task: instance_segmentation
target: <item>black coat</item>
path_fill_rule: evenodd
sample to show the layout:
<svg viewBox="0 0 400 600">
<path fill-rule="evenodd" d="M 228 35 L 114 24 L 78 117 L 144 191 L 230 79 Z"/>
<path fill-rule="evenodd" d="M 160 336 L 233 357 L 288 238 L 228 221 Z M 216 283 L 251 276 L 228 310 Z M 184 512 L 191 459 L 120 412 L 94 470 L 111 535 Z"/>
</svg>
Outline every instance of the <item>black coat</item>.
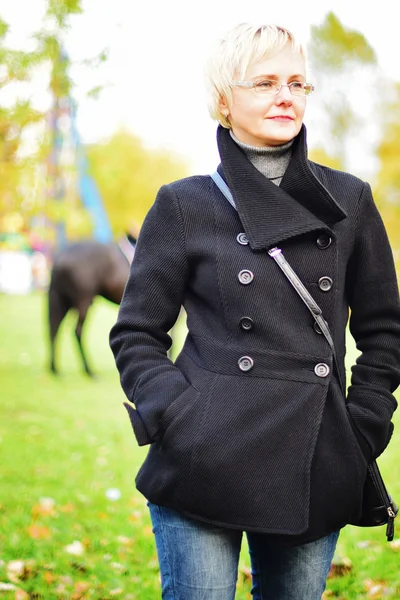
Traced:
<svg viewBox="0 0 400 600">
<path fill-rule="evenodd" d="M 125 393 L 136 409 L 126 404 L 138 444 L 152 444 L 136 479 L 137 488 L 152 502 L 171 507 L 202 520 L 227 527 L 272 534 L 280 541 L 297 543 L 315 539 L 358 519 L 368 460 L 384 451 L 392 433 L 391 417 L 397 403 L 392 394 L 400 380 L 400 306 L 395 270 L 385 229 L 373 201 L 369 185 L 355 177 L 308 161 L 305 131 L 304 125 L 293 146 L 292 158 L 279 188 L 256 170 L 224 128 L 218 128 L 218 142 L 221 159 L 220 171 L 234 196 L 237 213 L 208 176 L 193 176 L 162 187 L 143 224 L 117 322 L 111 331 L 110 340 Z M 352 379 L 346 400 L 342 395 L 332 363 L 332 352 L 324 336 L 316 331 L 310 313 L 266 250 L 277 244 L 322 309 L 332 331 L 342 374 L 344 378 L 345 332 L 350 308 L 350 328 L 361 354 L 352 370 Z M 166 356 L 171 341 L 167 333 L 175 322 L 182 304 L 186 309 L 189 334 L 174 365 Z"/>
</svg>

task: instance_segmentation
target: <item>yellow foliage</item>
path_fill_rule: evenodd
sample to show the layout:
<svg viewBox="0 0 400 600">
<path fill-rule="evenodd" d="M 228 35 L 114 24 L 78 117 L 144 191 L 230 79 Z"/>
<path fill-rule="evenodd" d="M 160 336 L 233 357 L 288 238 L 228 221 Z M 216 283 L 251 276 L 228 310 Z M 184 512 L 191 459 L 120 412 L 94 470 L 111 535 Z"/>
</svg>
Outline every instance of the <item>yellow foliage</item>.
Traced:
<svg viewBox="0 0 400 600">
<path fill-rule="evenodd" d="M 339 20 L 334 13 L 329 12 L 321 26 L 311 26 L 311 52 L 312 61 L 317 68 L 321 68 L 325 70 L 342 70 L 347 63 L 352 62 L 356 64 L 374 64 L 376 60 L 375 52 L 366 39 L 364 35 L 357 31 L 346 28 Z"/>
<path fill-rule="evenodd" d="M 88 147 L 87 152 L 91 174 L 95 180 L 106 208 L 114 235 L 118 236 L 127 231 L 135 221 L 141 224 L 152 203 L 159 189 L 163 185 L 187 175 L 188 170 L 185 162 L 166 150 L 152 150 L 146 149 L 138 138 L 126 131 L 119 131 L 106 142 Z"/>
<path fill-rule="evenodd" d="M 382 138 L 377 150 L 380 165 L 374 190 L 374 194 L 388 233 L 397 265 L 400 266 L 400 82 L 393 86 L 391 101 L 383 104 L 382 109 L 386 120 L 382 132 Z"/>
<path fill-rule="evenodd" d="M 337 170 L 343 170 L 343 165 L 341 160 L 339 157 L 328 154 L 324 148 L 318 146 L 310 150 L 309 154 L 309 158 L 313 161 L 320 164 L 324 165 Z"/>
</svg>

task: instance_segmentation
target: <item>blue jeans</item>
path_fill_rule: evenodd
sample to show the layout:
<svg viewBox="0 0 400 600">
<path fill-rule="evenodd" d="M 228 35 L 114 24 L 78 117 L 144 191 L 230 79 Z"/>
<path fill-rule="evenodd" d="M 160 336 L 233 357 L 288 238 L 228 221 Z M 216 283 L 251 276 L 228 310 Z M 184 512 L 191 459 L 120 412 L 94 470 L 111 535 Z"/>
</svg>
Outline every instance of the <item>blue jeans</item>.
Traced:
<svg viewBox="0 0 400 600">
<path fill-rule="evenodd" d="M 168 508 L 148 503 L 155 536 L 161 574 L 162 592 L 162 600 L 233 600 L 235 596 L 239 556 L 243 532 L 206 524 Z M 295 547 L 281 547 L 273 544 L 267 535 L 247 533 L 251 564 L 253 586 L 251 592 L 254 600 L 320 600 L 325 587 L 327 577 L 339 534 L 335 532 L 319 540 Z"/>
</svg>

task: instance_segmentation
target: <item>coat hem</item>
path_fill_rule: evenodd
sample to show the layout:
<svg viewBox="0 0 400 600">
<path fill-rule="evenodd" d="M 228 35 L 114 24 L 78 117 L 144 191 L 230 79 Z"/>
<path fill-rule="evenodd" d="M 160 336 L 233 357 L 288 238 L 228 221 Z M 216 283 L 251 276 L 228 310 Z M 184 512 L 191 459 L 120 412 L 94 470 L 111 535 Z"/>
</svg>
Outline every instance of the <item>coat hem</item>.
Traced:
<svg viewBox="0 0 400 600">
<path fill-rule="evenodd" d="M 348 524 L 344 523 L 334 528 L 330 528 L 318 533 L 314 532 L 307 535 L 308 526 L 304 529 L 295 533 L 284 530 L 279 532 L 261 527 L 257 527 L 228 523 L 203 517 L 181 508 L 167 504 L 162 504 L 155 502 L 154 503 L 176 511 L 185 516 L 209 525 L 213 525 L 225 528 L 244 532 L 261 534 L 271 538 L 271 541 L 282 546 L 290 547 L 307 544 L 315 541 L 340 530 Z M 147 500 L 153 503 L 150 499 Z"/>
</svg>

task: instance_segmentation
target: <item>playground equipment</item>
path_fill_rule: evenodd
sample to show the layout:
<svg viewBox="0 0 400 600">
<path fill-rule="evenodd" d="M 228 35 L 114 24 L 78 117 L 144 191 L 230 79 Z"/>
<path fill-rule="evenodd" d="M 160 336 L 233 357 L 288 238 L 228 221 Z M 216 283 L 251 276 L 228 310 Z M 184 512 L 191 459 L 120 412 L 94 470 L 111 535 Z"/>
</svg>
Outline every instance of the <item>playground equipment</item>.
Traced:
<svg viewBox="0 0 400 600">
<path fill-rule="evenodd" d="M 76 123 L 76 106 L 68 91 L 63 95 L 53 93 L 53 102 L 48 121 L 51 132 L 52 143 L 47 168 L 49 179 L 49 198 L 59 204 L 60 208 L 66 201 L 72 185 L 78 193 L 82 205 L 90 216 L 92 227 L 92 235 L 95 240 L 102 243 L 108 243 L 113 239 L 109 220 L 96 183 L 89 173 L 87 160 L 84 148 L 81 142 Z M 65 218 L 56 218 L 54 224 L 57 248 L 62 248 L 67 244 Z M 66 54 L 63 49 L 60 54 L 60 61 L 67 66 L 69 62 Z M 62 215 L 64 210 L 59 211 Z"/>
</svg>

